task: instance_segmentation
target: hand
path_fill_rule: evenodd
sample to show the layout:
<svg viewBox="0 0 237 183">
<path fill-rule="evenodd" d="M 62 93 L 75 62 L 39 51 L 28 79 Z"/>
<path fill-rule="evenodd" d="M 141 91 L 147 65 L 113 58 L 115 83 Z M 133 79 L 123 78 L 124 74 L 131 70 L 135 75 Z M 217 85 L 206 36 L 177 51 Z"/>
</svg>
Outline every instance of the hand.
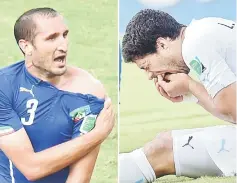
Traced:
<svg viewBox="0 0 237 183">
<path fill-rule="evenodd" d="M 161 79 L 158 79 L 158 85 L 163 88 L 163 90 L 167 93 L 169 97 L 178 97 L 189 93 L 189 83 L 192 79 L 186 74 L 182 73 L 178 73 L 176 74 L 170 74 L 163 77 L 165 78 Z"/>
<path fill-rule="evenodd" d="M 154 82 L 157 90 L 162 96 L 171 101 L 175 103 L 180 102 L 184 101 L 183 100 L 183 96 L 171 97 L 165 92 L 163 88 L 159 85 L 158 80 L 163 80 L 163 77 L 159 75 L 158 78 L 154 78 Z"/>
<path fill-rule="evenodd" d="M 115 120 L 115 115 L 113 109 L 112 103 L 110 98 L 106 98 L 104 105 L 104 107 L 97 118 L 96 123 L 96 125 L 94 129 L 97 129 L 104 137 L 105 138 L 109 135 L 112 130 L 114 126 Z"/>
</svg>

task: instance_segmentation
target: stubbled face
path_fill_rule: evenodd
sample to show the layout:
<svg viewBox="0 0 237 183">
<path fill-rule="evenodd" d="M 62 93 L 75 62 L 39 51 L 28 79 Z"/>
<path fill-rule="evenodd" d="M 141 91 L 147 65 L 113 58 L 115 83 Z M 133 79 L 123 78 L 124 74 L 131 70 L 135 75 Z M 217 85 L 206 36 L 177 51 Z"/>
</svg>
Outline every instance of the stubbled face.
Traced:
<svg viewBox="0 0 237 183">
<path fill-rule="evenodd" d="M 160 48 L 158 48 L 156 53 L 150 54 L 147 55 L 142 58 L 139 58 L 135 60 L 135 62 L 139 68 L 145 70 L 148 74 L 149 79 L 153 79 L 159 75 L 161 75 L 169 73 L 184 73 L 188 74 L 190 70 L 189 69 L 184 62 L 182 56 L 181 51 L 181 47 L 179 47 L 179 44 L 172 42 L 168 40 L 163 40 L 161 41 L 165 41 L 157 46 Z"/>
<path fill-rule="evenodd" d="M 31 60 L 33 66 L 38 69 L 38 71 L 48 75 L 50 77 L 63 75 L 66 71 L 67 67 L 66 66 L 67 59 L 68 43 L 68 28 L 64 21 L 62 16 L 58 15 L 58 16 L 51 18 L 41 16 L 37 16 L 33 19 L 36 23 L 36 29 L 35 31 L 36 35 L 33 42 L 33 46 L 32 53 L 29 57 L 29 60 Z"/>
</svg>

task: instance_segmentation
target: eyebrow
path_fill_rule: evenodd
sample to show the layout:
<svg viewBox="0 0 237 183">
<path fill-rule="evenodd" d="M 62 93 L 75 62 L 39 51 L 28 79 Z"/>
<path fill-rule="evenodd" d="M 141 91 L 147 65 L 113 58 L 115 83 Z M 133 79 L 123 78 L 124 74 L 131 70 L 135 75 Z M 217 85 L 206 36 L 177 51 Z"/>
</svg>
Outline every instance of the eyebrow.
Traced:
<svg viewBox="0 0 237 183">
<path fill-rule="evenodd" d="M 61 34 L 59 32 L 55 32 L 55 33 L 50 34 L 45 37 L 46 40 L 59 36 Z M 66 32 L 66 34 L 70 31 L 68 29 L 64 31 L 63 34 L 65 34 Z"/>
<path fill-rule="evenodd" d="M 68 33 L 69 33 L 69 30 L 68 29 L 64 31 L 63 34 Z"/>
<path fill-rule="evenodd" d="M 46 40 L 56 37 L 60 34 L 59 32 L 55 32 L 55 33 L 50 34 L 45 37 Z"/>
</svg>

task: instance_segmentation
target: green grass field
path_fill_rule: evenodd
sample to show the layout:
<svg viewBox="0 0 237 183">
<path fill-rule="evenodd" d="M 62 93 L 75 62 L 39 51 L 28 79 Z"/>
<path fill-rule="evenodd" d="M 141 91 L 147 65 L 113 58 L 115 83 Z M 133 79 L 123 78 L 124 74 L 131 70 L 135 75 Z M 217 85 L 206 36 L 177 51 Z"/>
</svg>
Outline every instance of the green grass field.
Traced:
<svg viewBox="0 0 237 183">
<path fill-rule="evenodd" d="M 70 31 L 70 35 L 69 64 L 83 68 L 87 70 L 100 80 L 101 80 L 112 99 L 116 109 L 117 109 L 117 32 L 117 0 L 99 0 L 75 1 L 45 0 L 38 1 L 34 0 L 26 0 L 22 1 L 14 0 L 9 1 L 5 0 L 1 0 L 0 5 L 0 24 L 1 28 L 0 33 L 0 49 L 2 50 L 0 53 L 1 67 L 11 64 L 24 58 L 17 46 L 13 34 L 13 27 L 16 20 L 22 13 L 32 8 L 41 7 L 51 7 L 62 13 L 67 20 Z M 107 140 L 103 143 L 92 179 L 91 183 L 108 183 L 117 182 L 117 126 Z"/>
<path fill-rule="evenodd" d="M 153 81 L 148 81 L 146 74 L 142 72 L 133 64 L 123 64 L 122 77 L 120 96 L 120 108 L 119 145 L 120 152 L 127 152 L 143 146 L 147 142 L 153 139 L 156 135 L 158 133 L 165 130 L 191 128 L 203 127 L 221 124 L 228 124 L 217 119 L 209 114 L 203 109 L 197 105 L 192 103 L 177 103 L 175 104 L 161 97 L 157 92 L 153 83 Z M 174 176 L 166 176 L 155 181 L 158 183 L 172 183 L 176 182 L 195 183 L 234 183 L 236 178 L 222 178 L 204 177 L 197 179 L 193 179 L 182 177 L 177 178 Z"/>
</svg>

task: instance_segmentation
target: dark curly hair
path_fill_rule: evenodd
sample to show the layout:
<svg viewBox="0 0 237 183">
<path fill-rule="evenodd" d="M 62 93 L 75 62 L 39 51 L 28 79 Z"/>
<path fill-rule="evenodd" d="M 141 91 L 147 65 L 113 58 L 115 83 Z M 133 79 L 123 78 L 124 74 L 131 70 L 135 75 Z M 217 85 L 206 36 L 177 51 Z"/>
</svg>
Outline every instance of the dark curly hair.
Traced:
<svg viewBox="0 0 237 183">
<path fill-rule="evenodd" d="M 156 53 L 156 41 L 159 37 L 168 38 L 175 40 L 180 34 L 181 28 L 185 26 L 177 22 L 172 16 L 167 13 L 158 10 L 146 9 L 139 12 L 131 19 L 126 28 L 126 31 L 122 43 L 122 49 L 123 57 L 125 62 L 134 62 L 137 58 L 141 58 L 149 54 Z"/>
</svg>

